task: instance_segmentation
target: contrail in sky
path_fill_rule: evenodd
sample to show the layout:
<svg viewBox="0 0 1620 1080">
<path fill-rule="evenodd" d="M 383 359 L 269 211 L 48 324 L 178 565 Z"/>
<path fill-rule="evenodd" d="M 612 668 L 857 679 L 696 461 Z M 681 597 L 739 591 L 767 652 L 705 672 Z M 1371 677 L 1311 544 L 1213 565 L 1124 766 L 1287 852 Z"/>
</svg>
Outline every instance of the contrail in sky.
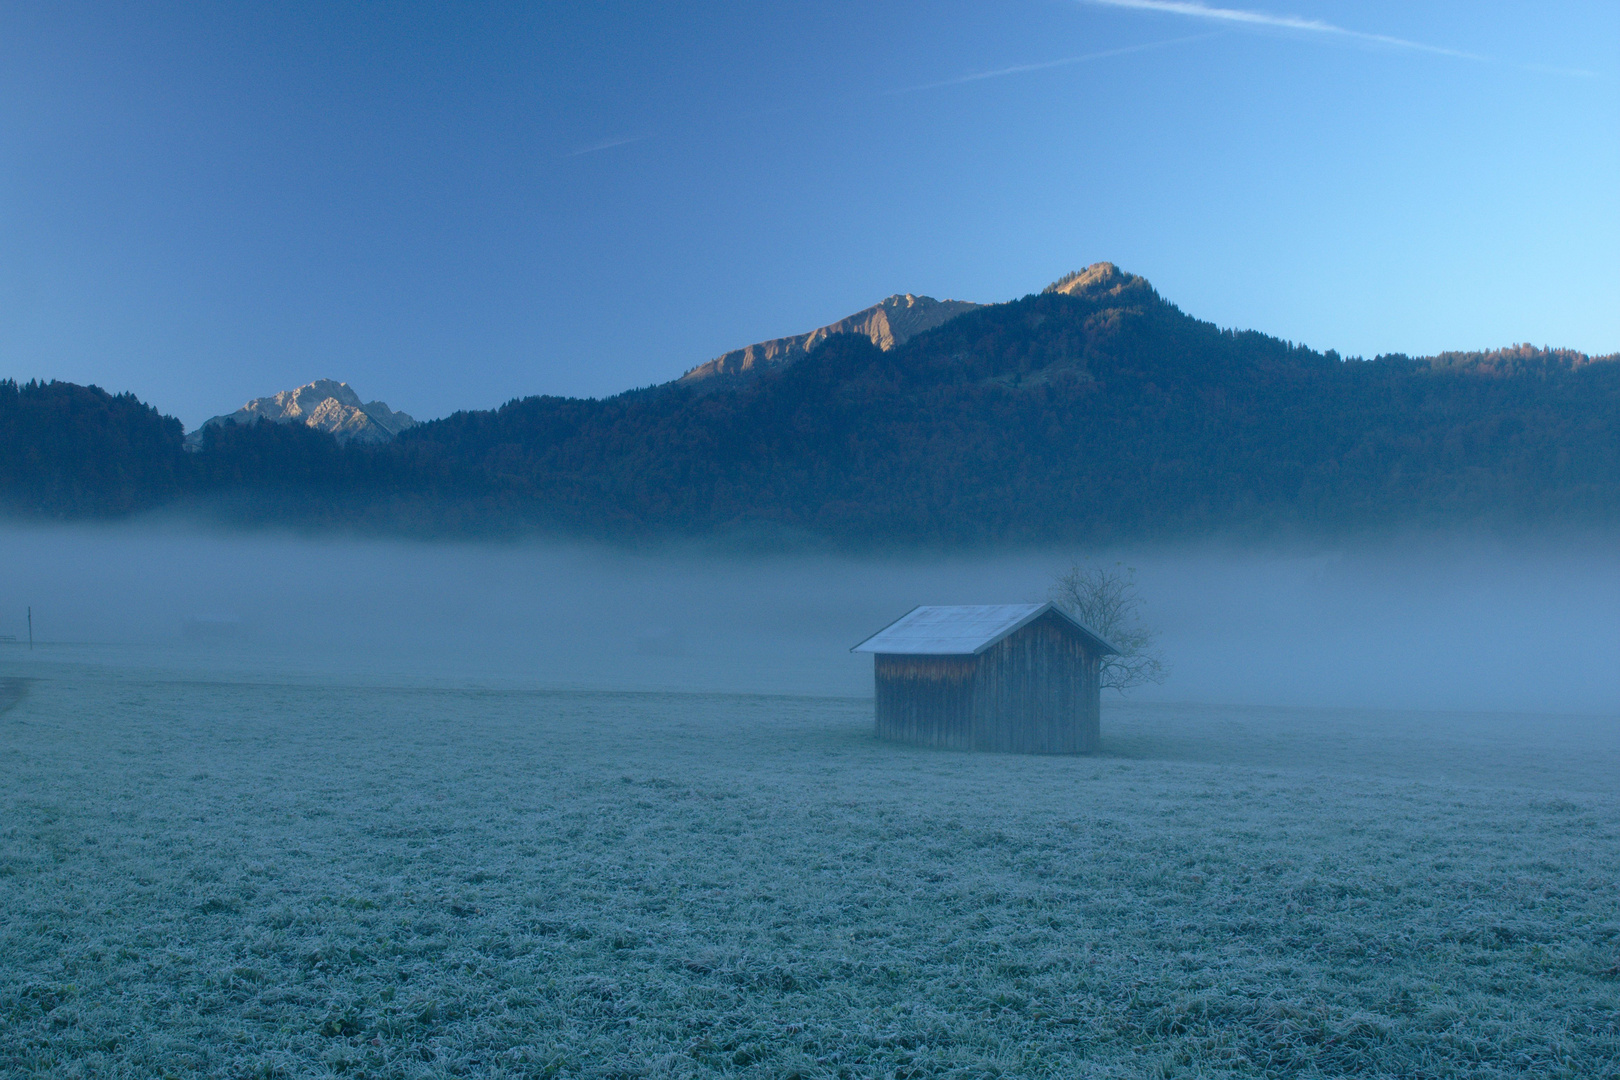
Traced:
<svg viewBox="0 0 1620 1080">
<path fill-rule="evenodd" d="M 1161 48 L 1218 36 L 1219 31 L 1145 43 L 1045 61 L 1018 65 L 880 92 L 878 96 L 893 96 L 949 87 L 997 78 L 1045 70 Z M 601 141 L 564 154 L 563 157 L 577 157 L 639 142 L 654 137 L 651 133 Z M 785 106 L 736 115 L 733 119 L 751 119 L 793 111 L 803 106 Z"/>
<path fill-rule="evenodd" d="M 1482 61 L 1490 59 L 1477 54 L 1426 44 L 1392 36 L 1352 30 L 1319 20 L 1243 9 L 1211 7 L 1196 0 L 1080 0 L 1093 5 L 1178 15 L 1225 23 L 1284 29 L 1464 59 Z"/>
<path fill-rule="evenodd" d="M 1197 0 L 1078 0 L 1093 6 L 1178 15 L 1236 27 L 1244 26 L 1287 30 L 1335 39 L 1487 63 L 1496 62 L 1489 56 L 1423 43 L 1393 36 L 1354 30 L 1316 19 L 1237 8 L 1213 7 Z M 1218 36 L 1220 30 L 981 72 L 880 92 L 879 96 L 892 96 L 938 89 L 1067 66 L 1176 45 Z M 635 143 L 655 136 L 648 134 L 602 141 L 568 153 L 566 157 L 575 157 Z M 1599 73 L 1584 70 L 1509 63 L 1515 68 L 1583 78 L 1605 78 Z M 795 110 L 795 105 L 746 114 L 750 118 Z"/>
<path fill-rule="evenodd" d="M 1215 37 L 1217 33 L 1205 33 L 1123 47 L 1040 62 L 1018 65 L 887 91 L 887 95 L 896 95 L 966 84 L 984 80 L 1060 67 Z"/>
<path fill-rule="evenodd" d="M 592 153 L 645 140 L 651 135 L 638 135 L 601 141 L 567 153 L 565 157 L 574 157 Z"/>
</svg>

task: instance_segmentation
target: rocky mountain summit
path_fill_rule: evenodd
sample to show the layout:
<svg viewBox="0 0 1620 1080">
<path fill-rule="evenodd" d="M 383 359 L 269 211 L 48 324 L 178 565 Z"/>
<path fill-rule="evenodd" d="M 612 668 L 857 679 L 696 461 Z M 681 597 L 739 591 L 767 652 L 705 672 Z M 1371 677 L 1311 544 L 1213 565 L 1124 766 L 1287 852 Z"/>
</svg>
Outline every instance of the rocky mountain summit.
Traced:
<svg viewBox="0 0 1620 1080">
<path fill-rule="evenodd" d="M 960 315 L 988 305 L 958 300 L 941 300 L 909 293 L 892 295 L 881 302 L 838 321 L 805 333 L 761 342 L 728 352 L 687 372 L 674 384 L 705 389 L 792 365 L 833 334 L 856 334 L 866 337 L 881 350 L 888 352 L 920 333 L 938 327 Z M 1098 262 L 1062 277 L 1045 288 L 1043 293 L 1054 293 L 1104 301 L 1142 290 L 1153 291 L 1144 278 L 1122 271 L 1112 262 Z"/>
<path fill-rule="evenodd" d="M 790 365 L 804 356 L 829 336 L 837 334 L 860 334 L 884 351 L 889 351 L 918 334 L 938 326 L 959 315 L 985 306 L 973 302 L 937 299 L 907 293 L 892 295 L 879 303 L 836 322 L 802 334 L 765 341 L 734 350 L 690 370 L 678 380 L 678 385 L 702 384 L 710 380 L 747 377 Z"/>
<path fill-rule="evenodd" d="M 248 424 L 258 420 L 289 424 L 300 424 L 333 434 L 340 442 L 388 443 L 400 432 L 416 425 L 417 421 L 403 412 L 396 412 L 380 401 L 363 403 L 347 382 L 322 379 L 291 390 L 252 400 L 233 413 L 214 417 L 186 436 L 186 446 L 191 449 L 201 449 L 204 429 L 224 424 Z"/>
<path fill-rule="evenodd" d="M 1114 299 L 1133 289 L 1152 291 L 1150 284 L 1141 276 L 1122 271 L 1112 262 L 1097 262 L 1083 269 L 1065 275 L 1045 288 L 1043 294 L 1061 294 L 1095 300 Z"/>
</svg>

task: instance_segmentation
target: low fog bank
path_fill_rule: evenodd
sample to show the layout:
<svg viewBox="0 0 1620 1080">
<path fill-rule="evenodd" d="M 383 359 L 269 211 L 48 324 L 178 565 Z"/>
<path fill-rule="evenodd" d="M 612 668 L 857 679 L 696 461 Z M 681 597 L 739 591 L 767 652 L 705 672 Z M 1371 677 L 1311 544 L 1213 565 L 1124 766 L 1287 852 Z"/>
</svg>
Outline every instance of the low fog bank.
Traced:
<svg viewBox="0 0 1620 1080">
<path fill-rule="evenodd" d="M 907 560 L 632 552 L 562 544 L 491 545 L 307 539 L 127 525 L 97 528 L 0 528 L 0 633 L 20 640 L 0 647 L 7 674 L 69 661 L 150 665 L 181 671 L 460 684 L 511 681 L 561 687 L 668 689 L 870 695 L 870 657 L 849 654 L 849 647 L 919 603 L 990 603 L 1043 599 L 1051 576 L 1074 558 L 1069 551 Z M 1620 550 L 1611 540 L 1494 541 L 1428 537 L 1327 551 L 1265 552 L 1210 546 L 1094 552 L 1091 560 L 1135 566 L 1148 620 L 1159 628 L 1171 675 L 1164 685 L 1136 692 L 1137 699 L 1368 707 L 1616 713 L 1620 705 Z M 26 653 L 25 609 L 31 605 L 38 649 Z"/>
</svg>

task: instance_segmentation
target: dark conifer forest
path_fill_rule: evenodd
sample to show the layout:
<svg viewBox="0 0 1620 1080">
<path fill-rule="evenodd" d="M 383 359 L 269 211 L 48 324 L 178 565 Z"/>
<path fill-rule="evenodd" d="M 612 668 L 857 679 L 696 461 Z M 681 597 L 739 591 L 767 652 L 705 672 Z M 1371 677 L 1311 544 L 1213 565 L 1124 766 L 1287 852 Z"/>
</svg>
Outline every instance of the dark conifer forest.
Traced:
<svg viewBox="0 0 1620 1080">
<path fill-rule="evenodd" d="M 757 534 L 808 537 L 852 545 L 1081 541 L 1239 533 L 1336 534 L 1389 527 L 1603 525 L 1620 522 L 1620 357 L 1518 347 L 1494 352 L 1342 359 L 1253 332 L 1226 331 L 1183 314 L 1140 278 L 1119 273 L 1072 294 L 1050 291 L 968 312 L 885 353 L 862 336 L 834 335 L 799 363 L 746 380 L 654 387 L 600 400 L 532 397 L 423 424 L 383 446 L 345 446 L 310 428 L 270 424 L 208 428 L 200 453 L 183 451 L 180 424 L 129 396 L 63 383 L 0 384 L 0 493 L 12 514 L 65 518 L 129 514 L 162 506 L 199 508 L 231 519 L 432 535 L 564 534 L 615 538 Z"/>
<path fill-rule="evenodd" d="M 128 514 L 172 501 L 196 489 L 194 472 L 181 449 L 182 426 L 178 420 L 164 416 L 129 393 L 110 394 L 96 387 L 59 382 L 20 384 L 11 379 L 0 381 L 0 496 L 11 513 L 63 518 Z"/>
</svg>

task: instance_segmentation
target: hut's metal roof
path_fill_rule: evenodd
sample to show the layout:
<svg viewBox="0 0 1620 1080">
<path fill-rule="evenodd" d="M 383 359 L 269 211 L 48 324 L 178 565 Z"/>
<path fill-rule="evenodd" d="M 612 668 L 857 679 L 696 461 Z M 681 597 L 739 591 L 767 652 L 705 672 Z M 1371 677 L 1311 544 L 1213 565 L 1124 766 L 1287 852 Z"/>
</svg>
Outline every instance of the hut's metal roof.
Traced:
<svg viewBox="0 0 1620 1080">
<path fill-rule="evenodd" d="M 976 655 L 1049 612 L 1055 613 L 1083 635 L 1093 647 L 1106 654 L 1117 653 L 1117 649 L 1051 602 L 1043 604 L 981 605 L 975 606 L 920 606 L 853 648 L 852 652 L 916 655 Z"/>
</svg>

